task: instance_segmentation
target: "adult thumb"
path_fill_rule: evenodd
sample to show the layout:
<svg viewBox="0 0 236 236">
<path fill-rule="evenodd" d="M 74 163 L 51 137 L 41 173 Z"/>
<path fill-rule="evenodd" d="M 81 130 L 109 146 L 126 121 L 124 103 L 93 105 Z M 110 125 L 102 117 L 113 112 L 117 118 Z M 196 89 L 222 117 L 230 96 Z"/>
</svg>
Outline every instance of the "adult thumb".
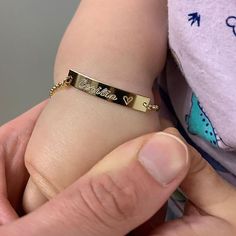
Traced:
<svg viewBox="0 0 236 236">
<path fill-rule="evenodd" d="M 185 144 L 181 140 L 170 134 L 163 132 L 143 136 L 128 142 L 120 146 L 109 154 L 85 175 L 65 191 L 30 215 L 15 223 L 19 227 L 24 235 L 28 235 L 24 230 L 23 224 L 33 227 L 29 235 L 35 235 L 62 236 L 66 235 L 101 236 L 117 236 L 125 235 L 132 230 L 152 217 L 164 204 L 179 185 L 187 173 L 189 167 L 188 150 Z M 48 217 L 52 212 L 53 208 L 53 217 Z M 45 216 L 47 220 L 45 223 Z"/>
</svg>

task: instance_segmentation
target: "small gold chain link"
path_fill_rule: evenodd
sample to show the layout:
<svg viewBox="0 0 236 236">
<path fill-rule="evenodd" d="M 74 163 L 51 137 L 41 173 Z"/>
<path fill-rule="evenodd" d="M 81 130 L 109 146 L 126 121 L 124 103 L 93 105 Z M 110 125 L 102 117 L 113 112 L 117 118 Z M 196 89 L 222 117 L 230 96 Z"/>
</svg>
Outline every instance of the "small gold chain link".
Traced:
<svg viewBox="0 0 236 236">
<path fill-rule="evenodd" d="M 73 78 L 70 76 L 69 75 L 66 79 L 61 82 L 60 82 L 56 84 L 51 88 L 49 94 L 51 98 L 59 89 L 70 86 L 71 83 Z"/>
<path fill-rule="evenodd" d="M 150 104 L 148 105 L 147 103 L 143 103 L 144 108 L 145 107 L 150 111 L 157 111 L 161 108 L 159 106 L 154 104 Z"/>
</svg>

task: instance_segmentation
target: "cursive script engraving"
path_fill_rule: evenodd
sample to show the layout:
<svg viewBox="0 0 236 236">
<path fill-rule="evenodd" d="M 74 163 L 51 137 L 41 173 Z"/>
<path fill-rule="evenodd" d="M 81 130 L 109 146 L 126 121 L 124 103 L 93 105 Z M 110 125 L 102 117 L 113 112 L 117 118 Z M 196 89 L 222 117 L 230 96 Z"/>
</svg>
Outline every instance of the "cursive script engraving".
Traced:
<svg viewBox="0 0 236 236">
<path fill-rule="evenodd" d="M 97 87 L 90 84 L 89 83 L 87 79 L 84 79 L 80 81 L 79 85 L 79 89 L 80 89 L 90 94 L 95 95 L 99 95 L 101 97 L 105 97 L 107 99 L 115 101 L 118 100 L 117 96 L 111 92 L 108 88 Z"/>
<path fill-rule="evenodd" d="M 125 103 L 127 106 L 132 102 L 134 98 L 132 97 L 124 96 L 123 99 Z"/>
</svg>

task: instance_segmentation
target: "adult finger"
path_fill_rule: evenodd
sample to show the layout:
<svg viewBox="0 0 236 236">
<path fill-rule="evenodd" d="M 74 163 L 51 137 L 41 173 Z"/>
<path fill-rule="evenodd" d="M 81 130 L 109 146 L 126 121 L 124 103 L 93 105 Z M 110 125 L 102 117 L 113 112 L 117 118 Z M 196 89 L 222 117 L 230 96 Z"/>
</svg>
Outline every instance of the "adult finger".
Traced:
<svg viewBox="0 0 236 236">
<path fill-rule="evenodd" d="M 4 227 L 0 233 L 4 231 L 4 235 L 18 235 L 19 230 L 25 235 L 38 235 L 59 236 L 70 235 L 97 236 L 124 235 L 153 216 L 163 205 L 172 193 L 182 181 L 188 171 L 189 166 L 188 151 L 185 144 L 174 136 L 166 133 L 154 133 L 156 134 L 146 135 L 131 141 L 122 145 L 109 154 L 89 172 L 74 184 L 66 190 L 37 210 L 24 218 L 10 225 Z"/>
<path fill-rule="evenodd" d="M 235 235 L 236 229 L 236 204 L 235 206 L 236 198 L 236 188 L 221 178 L 215 171 L 201 156 L 195 149 L 189 146 L 191 163 L 190 170 L 185 179 L 180 186 L 187 196 L 192 205 L 191 209 L 188 209 L 188 215 L 182 219 L 171 222 L 158 228 L 153 235 L 183 235 L 181 236 L 190 235 Z M 168 132 L 180 138 L 182 138 L 176 130 L 172 129 L 168 129 Z"/>
<path fill-rule="evenodd" d="M 39 116 L 43 109 L 46 105 L 48 101 L 49 100 L 46 100 L 42 102 L 16 118 L 7 123 L 1 127 L 0 126 L 0 131 L 8 129 L 12 129 L 23 130 L 30 125 L 33 126 L 35 125 L 31 125 L 32 123 L 34 124 Z"/>
<path fill-rule="evenodd" d="M 236 214 L 236 191 L 235 187 L 224 180 L 201 156 L 196 150 L 192 148 L 190 152 L 192 157 L 192 162 L 191 169 L 187 177 L 183 183 L 182 186 L 183 191 L 185 192 L 191 202 L 198 208 L 202 211 L 209 215 L 215 216 L 226 220 L 235 224 Z"/>
<path fill-rule="evenodd" d="M 191 162 L 190 170 L 187 176 L 183 182 L 181 187 L 191 202 L 199 209 L 207 214 L 215 216 L 235 223 L 236 215 L 236 191 L 235 187 L 224 180 L 203 158 L 195 149 L 189 146 L 189 150 Z M 167 133 L 168 132 L 173 134 L 182 139 L 180 135 L 176 130 L 172 129 L 168 129 Z"/>
<path fill-rule="evenodd" d="M 22 193 L 23 188 L 28 178 L 28 175 L 24 163 L 24 158 L 25 150 L 37 119 L 47 102 L 46 100 L 38 105 L 11 121 L 0 127 L 0 159 L 1 157 L 0 166 L 0 175 L 1 179 L 0 184 L 0 193 L 6 197 L 7 196 L 12 206 L 17 209 L 20 202 L 20 196 Z"/>
<path fill-rule="evenodd" d="M 14 220 L 18 217 L 16 213 L 12 207 L 10 203 L 7 199 L 7 187 L 6 182 L 5 167 L 4 152 L 2 148 L 0 148 L 0 225 L 2 225 L 10 222 Z"/>
</svg>

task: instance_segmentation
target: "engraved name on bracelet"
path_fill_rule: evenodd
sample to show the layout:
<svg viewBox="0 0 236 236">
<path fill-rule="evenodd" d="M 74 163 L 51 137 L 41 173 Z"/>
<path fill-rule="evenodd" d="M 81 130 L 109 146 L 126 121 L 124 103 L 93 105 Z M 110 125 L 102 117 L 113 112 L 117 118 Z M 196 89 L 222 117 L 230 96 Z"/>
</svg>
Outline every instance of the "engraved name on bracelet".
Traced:
<svg viewBox="0 0 236 236">
<path fill-rule="evenodd" d="M 101 97 L 105 97 L 107 99 L 115 101 L 118 100 L 117 96 L 111 92 L 108 88 L 97 87 L 93 85 L 90 84 L 88 79 L 84 78 L 79 82 L 78 87 L 78 88 L 86 92 L 87 92 L 92 95 L 100 95 Z"/>
<path fill-rule="evenodd" d="M 111 86 L 87 76 L 77 72 L 70 70 L 68 75 L 65 80 L 56 84 L 51 88 L 50 93 L 50 98 L 60 89 L 71 86 L 90 95 L 98 97 L 110 102 L 131 108 L 135 110 L 143 112 L 152 111 L 159 111 L 159 106 L 155 104 L 151 104 L 151 98 L 136 94 L 117 88 Z"/>
</svg>

